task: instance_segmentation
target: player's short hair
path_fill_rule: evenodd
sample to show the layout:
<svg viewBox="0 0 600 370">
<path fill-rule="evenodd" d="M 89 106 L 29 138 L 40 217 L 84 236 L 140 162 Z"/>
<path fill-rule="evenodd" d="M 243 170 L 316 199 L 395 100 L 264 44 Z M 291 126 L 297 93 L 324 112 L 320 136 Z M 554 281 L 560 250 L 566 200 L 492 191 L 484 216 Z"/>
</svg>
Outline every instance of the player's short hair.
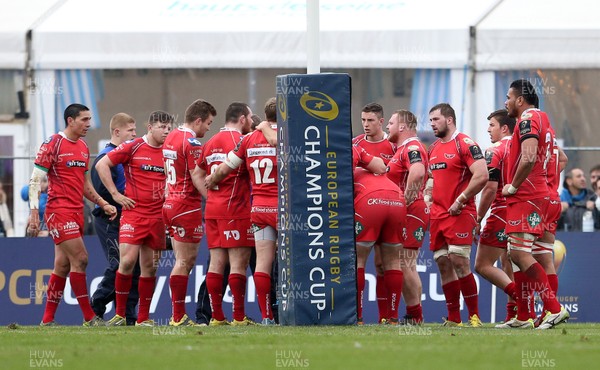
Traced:
<svg viewBox="0 0 600 370">
<path fill-rule="evenodd" d="M 241 116 L 245 116 L 250 113 L 250 109 L 246 103 L 238 102 L 234 102 L 230 104 L 226 110 L 225 117 L 226 122 L 237 122 Z"/>
<path fill-rule="evenodd" d="M 266 118 L 266 120 L 272 122 L 276 122 L 277 120 L 277 102 L 275 97 L 270 97 L 266 102 L 264 107 L 264 111 Z"/>
<path fill-rule="evenodd" d="M 490 114 L 487 118 L 488 122 L 491 118 L 495 118 L 501 126 L 507 126 L 511 134 L 513 133 L 515 125 L 516 125 L 516 119 L 508 115 L 508 111 L 505 109 L 500 109 L 490 113 Z"/>
<path fill-rule="evenodd" d="M 406 125 L 409 130 L 416 130 L 417 126 L 417 119 L 415 115 L 410 111 L 409 110 L 399 109 L 401 110 L 397 110 L 393 113 L 398 115 L 398 120 Z"/>
<path fill-rule="evenodd" d="M 203 121 L 207 119 L 211 115 L 216 118 L 217 112 L 213 105 L 206 101 L 199 98 L 188 106 L 185 112 L 185 123 L 191 123 L 199 118 Z"/>
<path fill-rule="evenodd" d="M 71 104 L 65 109 L 64 114 L 65 127 L 69 126 L 68 125 L 68 118 L 76 119 L 82 111 L 90 111 L 90 109 L 86 106 L 81 104 L 75 103 Z"/>
<path fill-rule="evenodd" d="M 128 124 L 135 123 L 135 119 L 133 117 L 126 113 L 118 113 L 114 115 L 113 115 L 110 121 L 110 125 L 109 125 L 111 134 L 116 128 L 122 128 L 128 125 Z"/>
<path fill-rule="evenodd" d="M 528 80 L 524 79 L 518 79 L 511 83 L 509 88 L 514 90 L 516 97 L 522 96 L 525 101 L 529 104 L 535 106 L 537 109 L 539 106 L 539 98 L 532 84 Z"/>
<path fill-rule="evenodd" d="M 262 122 L 262 118 L 256 114 L 253 114 L 251 117 L 252 120 L 251 129 L 252 130 L 254 131 L 258 125 Z"/>
<path fill-rule="evenodd" d="M 362 109 L 361 112 L 366 113 L 375 113 L 378 118 L 383 118 L 384 116 L 384 112 L 383 107 L 379 104 L 374 102 L 366 104 Z"/>
<path fill-rule="evenodd" d="M 174 116 L 164 111 L 157 110 L 159 111 L 153 111 L 150 115 L 148 121 L 149 124 L 153 125 L 156 123 L 174 123 Z"/>
<path fill-rule="evenodd" d="M 439 103 L 434 106 L 430 109 L 429 113 L 433 113 L 434 111 L 439 110 L 441 115 L 447 118 L 450 117 L 452 118 L 454 123 L 456 124 L 456 116 L 455 112 L 453 108 L 450 104 L 446 103 Z"/>
</svg>

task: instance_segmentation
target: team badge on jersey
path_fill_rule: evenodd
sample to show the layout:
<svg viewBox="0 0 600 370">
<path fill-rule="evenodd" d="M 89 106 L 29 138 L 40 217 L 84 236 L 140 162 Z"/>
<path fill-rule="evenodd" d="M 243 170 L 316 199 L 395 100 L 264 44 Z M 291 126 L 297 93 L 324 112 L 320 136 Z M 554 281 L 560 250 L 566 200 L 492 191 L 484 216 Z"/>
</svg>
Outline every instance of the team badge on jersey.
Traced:
<svg viewBox="0 0 600 370">
<path fill-rule="evenodd" d="M 418 150 L 413 150 L 409 151 L 408 156 L 410 164 L 416 163 L 418 162 L 422 162 L 420 151 L 417 149 Z"/>
<path fill-rule="evenodd" d="M 519 124 L 520 135 L 522 136 L 531 133 L 532 130 L 531 125 L 531 121 L 529 120 L 524 120 L 519 123 Z"/>
<path fill-rule="evenodd" d="M 474 160 L 476 160 L 483 159 L 484 157 L 482 152 L 478 145 L 474 144 L 469 147 L 469 150 Z"/>
</svg>

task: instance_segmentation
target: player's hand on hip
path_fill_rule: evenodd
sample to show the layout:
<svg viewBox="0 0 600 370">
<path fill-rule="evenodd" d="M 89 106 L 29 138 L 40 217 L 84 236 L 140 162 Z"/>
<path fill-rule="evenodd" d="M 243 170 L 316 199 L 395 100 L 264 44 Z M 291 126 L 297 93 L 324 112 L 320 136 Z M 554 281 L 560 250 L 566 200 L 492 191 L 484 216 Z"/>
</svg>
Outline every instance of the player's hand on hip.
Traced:
<svg viewBox="0 0 600 370">
<path fill-rule="evenodd" d="M 460 214 L 464 205 L 461 203 L 457 201 L 455 201 L 448 210 L 449 214 L 452 216 L 456 216 Z"/>
<path fill-rule="evenodd" d="M 133 209 L 135 206 L 135 201 L 127 197 L 122 194 L 117 195 L 112 198 L 124 208 L 122 209 L 128 210 Z"/>
</svg>

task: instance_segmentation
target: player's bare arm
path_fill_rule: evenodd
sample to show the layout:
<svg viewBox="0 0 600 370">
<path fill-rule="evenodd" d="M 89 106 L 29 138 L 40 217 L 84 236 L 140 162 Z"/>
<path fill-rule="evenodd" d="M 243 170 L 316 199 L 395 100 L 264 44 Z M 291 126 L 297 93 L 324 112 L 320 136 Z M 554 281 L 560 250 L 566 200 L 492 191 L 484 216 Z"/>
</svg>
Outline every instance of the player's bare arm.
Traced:
<svg viewBox="0 0 600 370">
<path fill-rule="evenodd" d="M 267 121 L 262 121 L 256 128 L 256 130 L 261 131 L 269 144 L 273 146 L 276 146 L 278 142 L 277 139 L 277 131 L 272 128 L 270 123 Z"/>
<path fill-rule="evenodd" d="M 225 162 L 220 164 L 217 168 L 215 172 L 210 175 L 206 176 L 205 181 L 205 188 L 208 189 L 213 188 L 235 169 L 231 167 L 227 164 L 229 162 Z"/>
<path fill-rule="evenodd" d="M 448 211 L 451 216 L 458 215 L 466 202 L 480 192 L 488 181 L 489 177 L 486 161 L 482 158 L 472 163 L 469 169 L 472 174 L 472 177 L 467 187 L 457 198 Z"/>
<path fill-rule="evenodd" d="M 422 163 L 418 162 L 412 164 L 409 169 L 405 191 L 405 200 L 407 206 L 414 202 L 414 201 L 418 196 L 424 180 L 426 171 L 425 167 Z"/>
<path fill-rule="evenodd" d="M 29 186 L 29 200 L 30 212 L 29 219 L 26 232 L 26 235 L 30 237 L 36 237 L 39 233 L 40 220 L 39 217 L 39 200 L 41 192 L 41 181 L 44 176 L 46 176 L 47 171 L 44 171 L 41 167 L 35 166 L 30 179 Z"/>
<path fill-rule="evenodd" d="M 115 201 L 121 205 L 124 209 L 129 210 L 135 208 L 135 201 L 125 196 L 119 192 L 114 183 L 110 170 L 114 165 L 108 156 L 104 156 L 96 165 L 95 167 L 100 178 L 102 182 L 106 188 L 110 193 Z"/>
<path fill-rule="evenodd" d="M 505 197 L 515 194 L 520 185 L 524 182 L 533 169 L 536 162 L 538 142 L 538 139 L 533 136 L 522 141 L 521 146 L 521 155 L 512 183 L 504 186 L 502 193 Z"/>
<path fill-rule="evenodd" d="M 194 169 L 191 173 L 192 182 L 196 188 L 205 199 L 207 199 L 208 195 L 207 188 L 205 184 L 206 178 L 206 173 L 203 169 L 196 165 Z"/>
<path fill-rule="evenodd" d="M 387 171 L 387 167 L 384 162 L 382 158 L 373 156 L 372 160 L 370 162 L 366 167 L 366 169 L 373 173 L 378 174 L 382 174 L 386 172 Z"/>
<path fill-rule="evenodd" d="M 559 173 L 563 171 L 566 167 L 568 163 L 568 157 L 560 147 L 558 147 L 559 154 L 558 158 L 559 166 Z"/>
<path fill-rule="evenodd" d="M 117 208 L 110 204 L 105 200 L 98 194 L 93 186 L 91 179 L 89 171 L 85 173 L 84 192 L 84 196 L 89 200 L 98 205 L 109 217 L 111 221 L 115 219 L 117 215 Z"/>
</svg>

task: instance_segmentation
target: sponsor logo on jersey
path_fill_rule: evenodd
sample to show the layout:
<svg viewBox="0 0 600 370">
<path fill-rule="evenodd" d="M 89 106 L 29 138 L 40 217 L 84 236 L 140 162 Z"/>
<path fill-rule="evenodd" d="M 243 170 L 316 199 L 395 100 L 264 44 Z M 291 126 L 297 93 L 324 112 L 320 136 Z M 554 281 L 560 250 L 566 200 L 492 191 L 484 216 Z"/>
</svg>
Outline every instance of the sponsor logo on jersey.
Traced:
<svg viewBox="0 0 600 370">
<path fill-rule="evenodd" d="M 254 224 L 252 224 L 250 230 L 252 234 L 253 234 L 261 230 L 261 229 L 258 225 Z"/>
<path fill-rule="evenodd" d="M 444 157 L 447 159 L 453 159 L 455 156 L 455 154 L 452 154 L 444 153 Z"/>
<path fill-rule="evenodd" d="M 238 240 L 240 240 L 240 232 L 237 230 L 226 230 L 222 233 L 224 233 L 226 240 L 233 239 L 237 241 Z"/>
<path fill-rule="evenodd" d="M 57 156 L 60 158 L 69 156 L 73 156 L 75 154 L 73 153 L 62 153 Z"/>
<path fill-rule="evenodd" d="M 445 169 L 447 168 L 447 164 L 445 162 L 441 162 L 439 163 L 432 163 L 430 166 L 430 170 L 436 170 Z"/>
<path fill-rule="evenodd" d="M 82 152 L 81 151 L 81 155 L 85 158 L 87 159 L 88 157 L 88 153 Z"/>
<path fill-rule="evenodd" d="M 206 157 L 206 164 L 209 165 L 210 165 L 215 162 L 224 162 L 227 156 L 225 153 L 215 153 Z"/>
<path fill-rule="evenodd" d="M 459 238 L 466 238 L 470 235 L 469 234 L 468 232 L 464 233 L 455 233 L 455 235 Z"/>
<path fill-rule="evenodd" d="M 86 162 L 82 161 L 75 160 L 71 160 L 66 162 L 66 166 L 69 167 L 74 167 L 83 168 L 87 167 L 87 166 Z"/>
<path fill-rule="evenodd" d="M 121 225 L 120 230 L 122 232 L 129 232 L 133 233 L 135 230 L 135 228 L 130 224 L 126 224 L 128 223 Z"/>
<path fill-rule="evenodd" d="M 520 224 L 521 222 L 521 220 L 508 220 L 508 224 L 511 226 L 516 226 Z"/>
<path fill-rule="evenodd" d="M 57 229 L 53 228 L 54 229 L 49 230 L 49 235 L 53 238 L 58 238 L 59 236 L 59 231 Z"/>
<path fill-rule="evenodd" d="M 185 234 L 185 229 L 182 227 L 177 227 L 173 226 L 174 231 L 178 234 L 179 237 L 184 237 L 186 233 Z"/>
<path fill-rule="evenodd" d="M 339 114 L 339 109 L 337 103 L 328 95 L 318 91 L 310 91 L 303 94 L 300 99 L 301 108 L 309 115 L 314 118 L 326 121 L 333 121 Z"/>
<path fill-rule="evenodd" d="M 391 206 L 400 207 L 404 204 L 400 201 L 387 199 L 375 198 L 369 198 L 367 202 L 368 206 L 377 205 Z"/>
<path fill-rule="evenodd" d="M 541 216 L 535 211 L 531 213 L 531 214 L 527 216 L 527 220 L 528 224 L 532 227 L 534 227 L 538 226 L 541 222 L 542 221 Z"/>
<path fill-rule="evenodd" d="M 46 140 L 44 140 L 43 144 L 47 144 L 51 142 L 53 140 L 53 136 L 48 137 Z"/>
<path fill-rule="evenodd" d="M 414 238 L 419 242 L 423 240 L 425 235 L 424 228 L 421 226 L 419 226 L 413 233 Z"/>
<path fill-rule="evenodd" d="M 177 160 L 177 152 L 173 150 L 163 149 L 163 157 L 167 159 Z"/>
<path fill-rule="evenodd" d="M 276 155 L 276 148 L 272 147 L 263 147 L 261 148 L 251 148 L 247 149 L 247 157 L 272 156 L 275 157 Z"/>
<path fill-rule="evenodd" d="M 364 226 L 358 221 L 356 221 L 355 224 L 355 235 L 359 235 L 364 229 Z"/>
<path fill-rule="evenodd" d="M 79 226 L 76 222 L 72 221 L 67 221 L 63 226 L 63 230 L 68 231 L 66 230 L 71 230 L 78 229 L 79 227 Z"/>
<path fill-rule="evenodd" d="M 149 164 L 143 164 L 139 167 L 144 171 L 147 171 L 161 173 L 165 173 L 164 168 L 162 167 L 157 166 Z"/>
<path fill-rule="evenodd" d="M 199 225 L 194 229 L 193 233 L 196 234 L 203 234 L 204 232 L 203 225 Z"/>
<path fill-rule="evenodd" d="M 407 147 L 407 150 L 410 151 L 419 151 L 419 149 L 420 149 L 418 145 L 411 145 Z"/>
<path fill-rule="evenodd" d="M 467 137 L 466 137 L 462 139 L 464 140 L 463 141 L 468 145 L 474 145 L 475 143 L 471 138 Z"/>
<path fill-rule="evenodd" d="M 187 139 L 189 143 L 193 146 L 200 146 L 203 144 L 196 138 L 189 138 Z"/>
</svg>

